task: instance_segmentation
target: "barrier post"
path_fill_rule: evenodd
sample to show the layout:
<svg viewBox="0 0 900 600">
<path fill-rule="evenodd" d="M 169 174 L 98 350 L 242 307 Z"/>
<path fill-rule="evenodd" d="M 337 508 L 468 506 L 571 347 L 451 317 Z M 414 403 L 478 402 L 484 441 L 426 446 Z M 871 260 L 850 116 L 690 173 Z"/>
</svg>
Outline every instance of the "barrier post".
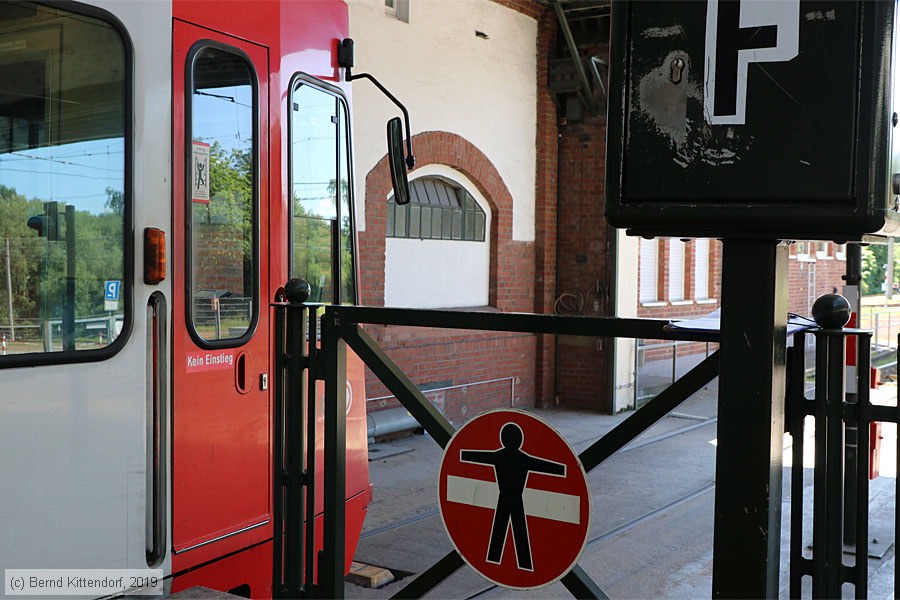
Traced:
<svg viewBox="0 0 900 600">
<path fill-rule="evenodd" d="M 333 307 L 327 306 L 322 317 L 320 357 L 325 383 L 324 419 L 325 423 L 324 444 L 324 481 L 323 549 L 319 557 L 318 570 L 318 598 L 343 598 L 344 594 L 345 552 L 346 424 L 346 344 L 339 334 L 339 323 L 333 311 Z"/>
<path fill-rule="evenodd" d="M 779 590 L 784 412 L 787 297 L 787 248 L 773 240 L 726 239 L 723 244 L 722 305 L 716 475 L 715 520 L 712 593 L 715 598 L 778 597 Z"/>
</svg>

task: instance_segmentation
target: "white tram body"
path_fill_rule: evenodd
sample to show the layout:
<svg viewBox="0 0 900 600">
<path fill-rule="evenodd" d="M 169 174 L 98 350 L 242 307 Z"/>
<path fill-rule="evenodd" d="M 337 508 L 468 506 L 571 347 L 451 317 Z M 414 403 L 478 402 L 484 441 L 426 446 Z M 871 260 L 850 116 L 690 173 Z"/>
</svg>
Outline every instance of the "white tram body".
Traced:
<svg viewBox="0 0 900 600">
<path fill-rule="evenodd" d="M 0 8 L 0 199 L 0 329 L 4 340 L 0 371 L 0 569 L 163 569 L 170 591 L 198 585 L 264 597 L 271 595 L 271 484 L 273 327 L 269 305 L 289 276 L 309 278 L 316 301 L 355 302 L 356 271 L 349 119 L 349 85 L 342 83 L 336 57 L 338 43 L 348 35 L 348 7 L 342 0 L 301 2 L 93 0 L 89 2 L 4 3 Z M 347 423 L 348 549 L 352 554 L 369 498 L 362 366 L 351 356 L 347 380 L 354 396 Z"/>
</svg>

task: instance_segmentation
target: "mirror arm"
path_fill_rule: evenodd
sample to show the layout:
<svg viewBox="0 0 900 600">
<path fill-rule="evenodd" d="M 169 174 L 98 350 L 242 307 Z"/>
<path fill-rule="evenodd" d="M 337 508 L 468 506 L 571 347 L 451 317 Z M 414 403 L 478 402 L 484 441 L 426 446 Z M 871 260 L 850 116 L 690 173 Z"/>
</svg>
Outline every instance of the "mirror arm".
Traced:
<svg viewBox="0 0 900 600">
<path fill-rule="evenodd" d="M 408 112 L 404 105 L 392 94 L 374 77 L 368 73 L 354 74 L 351 73 L 351 67 L 347 66 L 345 69 L 345 81 L 350 82 L 359 79 L 367 79 L 370 81 L 402 111 L 404 118 L 407 135 L 406 143 L 407 145 L 407 152 L 406 163 L 408 170 L 412 170 L 415 166 L 415 158 L 413 154 L 411 140 L 411 131 Z"/>
</svg>

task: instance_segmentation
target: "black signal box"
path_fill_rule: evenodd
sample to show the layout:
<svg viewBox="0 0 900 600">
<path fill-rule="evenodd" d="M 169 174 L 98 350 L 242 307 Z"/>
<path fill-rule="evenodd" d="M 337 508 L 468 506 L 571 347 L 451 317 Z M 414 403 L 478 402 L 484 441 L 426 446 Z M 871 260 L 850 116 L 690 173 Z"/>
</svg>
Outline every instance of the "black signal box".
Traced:
<svg viewBox="0 0 900 600">
<path fill-rule="evenodd" d="M 891 177 L 900 165 L 891 168 L 891 134 L 900 135 L 893 101 L 892 76 L 895 3 L 797 0 L 613 1 L 612 12 L 606 215 L 611 224 L 644 235 L 853 240 L 867 234 L 900 235 L 900 174 L 894 188 Z"/>
</svg>

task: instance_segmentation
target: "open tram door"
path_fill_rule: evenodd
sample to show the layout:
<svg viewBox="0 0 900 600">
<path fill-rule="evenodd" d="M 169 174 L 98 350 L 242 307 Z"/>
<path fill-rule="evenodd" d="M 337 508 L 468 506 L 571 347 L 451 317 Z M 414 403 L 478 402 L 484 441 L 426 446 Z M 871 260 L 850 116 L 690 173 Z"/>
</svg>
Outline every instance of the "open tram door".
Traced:
<svg viewBox="0 0 900 600">
<path fill-rule="evenodd" d="M 262 542 L 270 537 L 270 477 L 269 473 L 270 395 L 267 382 L 270 348 L 270 331 L 267 305 L 269 249 L 267 234 L 269 195 L 269 95 L 268 48 L 177 20 L 173 23 L 173 274 L 173 450 L 172 497 L 173 573 Z M 265 569 L 266 561 L 254 561 Z"/>
</svg>

